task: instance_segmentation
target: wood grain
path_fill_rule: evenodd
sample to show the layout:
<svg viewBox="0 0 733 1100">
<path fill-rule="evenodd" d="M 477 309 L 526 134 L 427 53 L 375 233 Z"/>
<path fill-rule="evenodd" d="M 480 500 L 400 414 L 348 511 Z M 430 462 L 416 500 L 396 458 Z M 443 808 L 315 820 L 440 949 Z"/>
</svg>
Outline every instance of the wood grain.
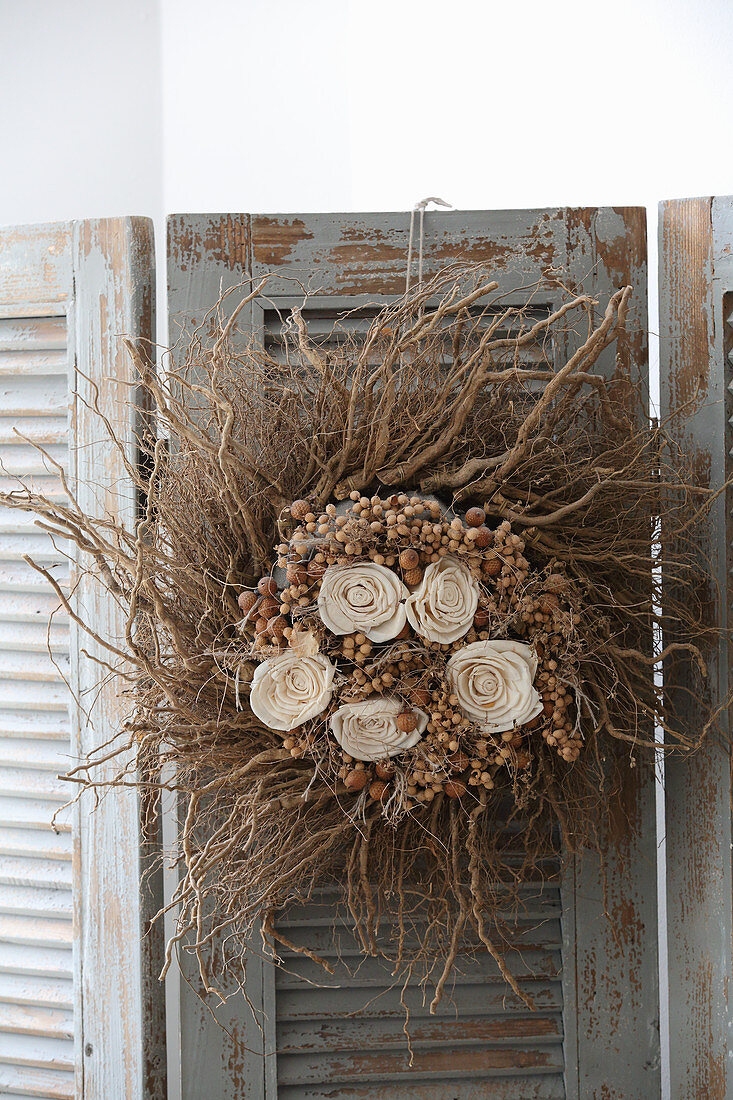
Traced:
<svg viewBox="0 0 733 1100">
<path fill-rule="evenodd" d="M 78 937 L 80 961 L 80 995 L 77 1003 L 83 1038 L 82 1100 L 107 1100 L 123 1096 L 132 1100 L 163 1100 L 166 1094 L 165 1026 L 163 988 L 156 979 L 162 963 L 162 924 L 149 925 L 162 900 L 161 874 L 151 862 L 161 852 L 159 835 L 146 833 L 144 797 L 135 790 L 110 791 L 93 811 L 85 799 L 78 816 Z M 152 224 L 148 219 L 121 218 L 77 223 L 74 229 L 76 387 L 74 473 L 80 506 L 88 512 L 103 511 L 132 526 L 137 502 L 119 451 L 112 445 L 93 407 L 94 400 L 118 431 L 132 461 L 136 460 L 135 436 L 141 425 L 132 367 L 119 337 L 150 340 L 154 329 L 154 258 Z M 131 705 L 93 658 L 106 656 L 87 638 L 76 635 L 72 649 L 76 654 L 73 681 L 80 704 L 76 709 L 78 753 L 81 757 L 119 732 Z M 76 596 L 81 613 L 103 635 L 117 641 L 124 637 L 124 616 L 103 588 L 79 569 Z M 105 772 L 109 777 L 119 761 Z"/>
<path fill-rule="evenodd" d="M 721 715 L 722 737 L 708 740 L 691 759 L 666 761 L 666 817 L 668 957 L 672 1095 L 697 1100 L 729 1100 L 733 1095 L 730 984 L 733 967 L 733 877 L 731 871 L 731 775 L 729 715 Z M 730 391 L 733 332 L 729 318 L 733 305 L 733 199 L 696 198 L 661 203 L 659 222 L 662 416 L 676 415 L 669 428 L 701 485 L 720 489 L 731 475 Z M 730 624 L 731 502 L 729 493 L 718 498 L 699 549 L 699 561 L 709 575 L 707 599 L 709 625 L 726 628 Z M 724 701 L 730 688 L 731 650 L 724 640 L 707 656 L 710 678 L 702 698 L 685 693 L 685 667 L 676 662 L 670 690 L 675 693 L 689 733 L 702 730 L 708 708 Z"/>
</svg>

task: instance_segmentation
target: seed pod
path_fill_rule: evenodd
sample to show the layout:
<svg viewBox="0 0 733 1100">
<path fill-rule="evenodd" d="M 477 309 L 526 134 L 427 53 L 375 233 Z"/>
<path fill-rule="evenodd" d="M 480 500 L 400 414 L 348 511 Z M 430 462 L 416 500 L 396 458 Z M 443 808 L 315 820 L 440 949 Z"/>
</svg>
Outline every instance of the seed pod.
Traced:
<svg viewBox="0 0 733 1100">
<path fill-rule="evenodd" d="M 416 550 L 409 548 L 402 551 L 399 556 L 399 562 L 402 569 L 408 571 L 415 570 L 419 564 L 419 555 Z"/>
<path fill-rule="evenodd" d="M 310 512 L 311 510 L 310 506 L 306 500 L 298 499 L 291 504 L 290 511 L 293 519 L 299 522 L 303 521 Z"/>
<path fill-rule="evenodd" d="M 421 569 L 417 568 L 412 570 L 406 571 L 403 575 L 404 581 L 408 586 L 413 587 L 419 585 L 423 578 L 423 573 Z"/>
<path fill-rule="evenodd" d="M 419 708 L 424 709 L 430 706 L 431 702 L 431 692 L 426 688 L 416 688 L 409 692 L 409 696 L 412 703 Z"/>
<path fill-rule="evenodd" d="M 486 526 L 480 526 L 476 528 L 476 535 L 473 541 L 475 547 L 482 549 L 488 547 L 491 541 L 491 533 Z"/>
<path fill-rule="evenodd" d="M 452 754 L 447 758 L 453 771 L 464 771 L 468 767 L 470 762 L 469 757 L 464 753 L 459 751 Z"/>
<path fill-rule="evenodd" d="M 554 701 L 550 699 L 545 699 L 543 702 L 543 710 L 545 715 L 549 717 L 553 715 L 555 707 L 554 706 Z"/>
<path fill-rule="evenodd" d="M 484 510 L 479 507 L 473 507 L 468 509 L 465 516 L 466 524 L 471 527 L 479 527 L 484 524 L 486 517 Z"/>
<path fill-rule="evenodd" d="M 290 584 L 299 585 L 307 583 L 308 579 L 308 574 L 306 566 L 300 563 L 290 563 L 287 568 L 286 573 L 287 579 Z"/>
<path fill-rule="evenodd" d="M 327 568 L 326 562 L 318 562 L 313 560 L 308 564 L 307 571 L 310 578 L 317 579 L 322 578 Z"/>
<path fill-rule="evenodd" d="M 269 576 L 261 578 L 258 582 L 257 586 L 259 593 L 265 596 L 275 596 L 278 591 L 278 585 L 274 578 Z"/>
<path fill-rule="evenodd" d="M 260 596 L 250 608 L 246 615 L 246 621 L 251 622 L 255 621 L 259 616 L 259 610 L 262 600 Z"/>
<path fill-rule="evenodd" d="M 493 557 L 484 562 L 482 566 L 482 572 L 486 575 L 491 577 L 496 576 L 501 572 L 502 564 L 501 560 L 497 557 Z"/>
<path fill-rule="evenodd" d="M 466 793 L 467 788 L 465 783 L 463 781 L 456 779 L 452 779 L 445 782 L 443 789 L 446 795 L 451 798 L 459 798 Z"/>
<path fill-rule="evenodd" d="M 389 765 L 382 763 L 376 763 L 375 770 L 376 774 L 380 780 L 389 781 L 395 776 L 394 768 Z"/>
<path fill-rule="evenodd" d="M 279 615 L 269 622 L 269 628 L 274 637 L 279 641 L 283 639 L 285 630 L 289 624 L 288 619 L 282 615 Z"/>
<path fill-rule="evenodd" d="M 245 615 L 249 613 L 258 601 L 257 595 L 251 591 L 242 591 L 238 597 L 238 603 L 239 607 Z"/>
<path fill-rule="evenodd" d="M 480 628 L 487 626 L 490 620 L 489 612 L 486 609 L 480 608 L 475 613 L 473 622 L 475 627 Z"/>
<path fill-rule="evenodd" d="M 369 790 L 369 794 L 372 799 L 376 801 L 382 801 L 388 790 L 387 784 L 379 780 L 375 780 L 370 785 Z"/>
<path fill-rule="evenodd" d="M 410 733 L 414 731 L 417 726 L 417 717 L 413 711 L 404 711 L 397 715 L 396 721 L 398 728 L 401 732 Z"/>
<path fill-rule="evenodd" d="M 280 604 L 278 600 L 271 596 L 266 596 L 261 602 L 259 610 L 261 616 L 269 620 L 280 614 Z"/>
<path fill-rule="evenodd" d="M 368 779 L 368 773 L 364 770 L 354 770 L 347 773 L 344 783 L 348 790 L 355 792 L 362 790 L 366 786 Z"/>
</svg>

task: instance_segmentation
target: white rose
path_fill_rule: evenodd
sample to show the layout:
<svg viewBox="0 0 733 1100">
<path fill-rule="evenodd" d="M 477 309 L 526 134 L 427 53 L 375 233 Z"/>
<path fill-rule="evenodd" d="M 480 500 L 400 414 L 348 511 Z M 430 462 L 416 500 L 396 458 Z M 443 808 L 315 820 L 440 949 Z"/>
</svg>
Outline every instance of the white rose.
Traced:
<svg viewBox="0 0 733 1100">
<path fill-rule="evenodd" d="M 334 565 L 328 567 L 323 577 L 318 599 L 320 617 L 327 628 L 339 635 L 361 632 L 374 643 L 394 639 L 404 627 L 406 619 L 404 601 L 409 591 L 392 570 L 374 563 L 355 563 L 348 565 Z"/>
<path fill-rule="evenodd" d="M 497 733 L 508 731 L 531 720 L 542 711 L 542 702 L 533 685 L 538 660 L 529 645 L 509 640 L 485 640 L 469 644 L 452 656 L 447 665 L 447 677 L 452 691 L 457 697 L 463 713 L 482 727 L 486 732 Z"/>
<path fill-rule="evenodd" d="M 331 728 L 336 739 L 345 752 L 356 759 L 364 761 L 375 761 L 396 755 L 415 746 L 419 741 L 428 723 L 428 715 L 416 708 L 411 708 L 417 720 L 417 727 L 409 733 L 401 731 L 397 724 L 397 716 L 407 708 L 399 699 L 379 696 L 373 696 L 362 701 L 344 704 L 331 716 Z"/>
<path fill-rule="evenodd" d="M 464 636 L 471 627 L 478 603 L 479 586 L 464 563 L 454 557 L 446 556 L 430 564 L 425 570 L 422 582 L 406 601 L 407 619 L 417 634 L 428 641 L 449 644 Z"/>
<path fill-rule="evenodd" d="M 298 726 L 322 712 L 328 705 L 332 696 L 335 668 L 325 655 L 301 656 L 294 652 L 287 652 L 268 659 L 260 664 L 256 669 L 251 683 L 249 701 L 253 712 L 267 727 L 278 730 L 288 730 Z"/>
</svg>

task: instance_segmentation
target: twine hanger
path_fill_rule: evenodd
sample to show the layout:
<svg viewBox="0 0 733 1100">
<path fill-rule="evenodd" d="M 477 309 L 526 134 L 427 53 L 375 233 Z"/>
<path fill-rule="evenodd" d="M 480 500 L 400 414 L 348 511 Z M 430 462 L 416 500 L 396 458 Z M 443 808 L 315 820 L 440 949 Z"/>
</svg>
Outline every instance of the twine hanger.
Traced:
<svg viewBox="0 0 733 1100">
<path fill-rule="evenodd" d="M 424 216 L 426 208 L 431 203 L 445 208 L 452 209 L 453 205 L 438 197 L 428 197 L 415 204 L 411 212 L 407 261 L 405 292 L 409 291 L 411 283 L 411 276 L 413 253 L 415 219 L 415 215 L 418 210 L 420 215 L 419 232 L 418 265 L 418 284 L 422 283 L 423 271 Z"/>
</svg>

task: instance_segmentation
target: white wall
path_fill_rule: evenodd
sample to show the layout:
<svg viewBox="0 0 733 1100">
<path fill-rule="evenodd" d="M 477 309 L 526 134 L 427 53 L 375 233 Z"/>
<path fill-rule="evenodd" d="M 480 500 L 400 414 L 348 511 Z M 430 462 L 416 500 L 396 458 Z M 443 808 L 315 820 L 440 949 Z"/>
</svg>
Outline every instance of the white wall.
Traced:
<svg viewBox="0 0 733 1100">
<path fill-rule="evenodd" d="M 135 213 L 159 214 L 162 210 L 160 27 L 157 3 L 146 0 L 21 0 L 0 0 L 0 225 Z"/>
<path fill-rule="evenodd" d="M 664 197 L 733 191 L 733 145 L 726 137 L 726 123 L 733 94 L 733 21 L 729 0 L 615 0 L 614 4 L 572 0 L 532 0 L 500 5 L 487 0 L 284 0 L 162 0 L 165 157 L 164 203 L 168 210 L 218 210 L 405 209 L 427 194 L 439 194 L 460 207 L 482 208 L 576 204 L 650 204 Z"/>
</svg>

